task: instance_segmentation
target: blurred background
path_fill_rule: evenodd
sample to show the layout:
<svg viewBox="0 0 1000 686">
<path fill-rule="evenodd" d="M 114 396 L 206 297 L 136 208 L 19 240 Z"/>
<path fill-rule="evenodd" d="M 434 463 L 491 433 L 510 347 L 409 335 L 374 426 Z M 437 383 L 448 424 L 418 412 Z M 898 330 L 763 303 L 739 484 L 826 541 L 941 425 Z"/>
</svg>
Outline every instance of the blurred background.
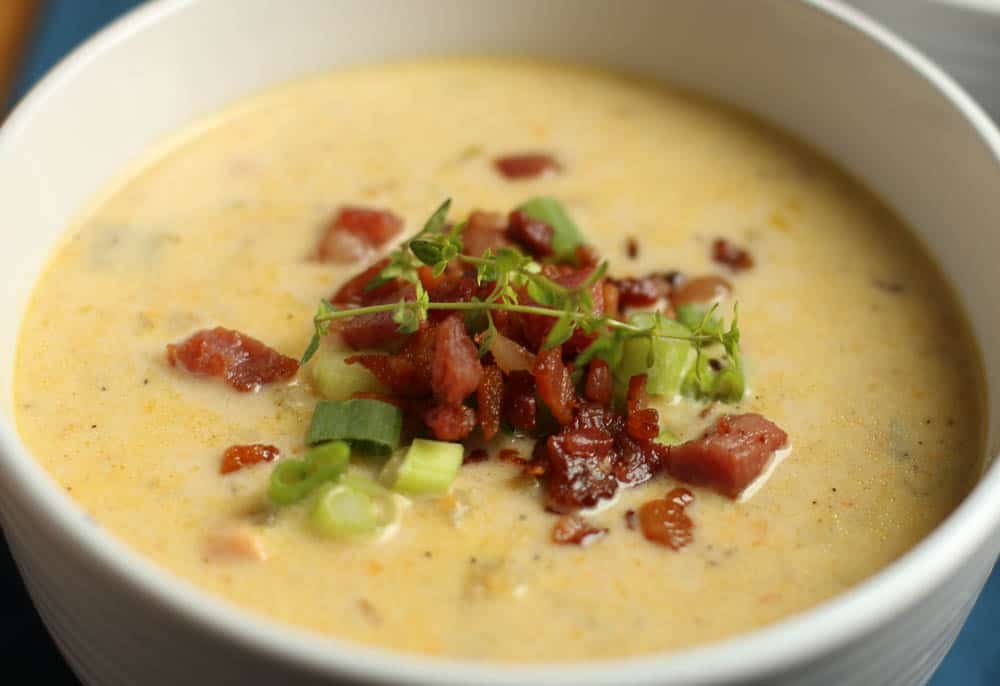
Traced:
<svg viewBox="0 0 1000 686">
<path fill-rule="evenodd" d="M 1000 0 L 849 0 L 853 4 L 877 18 L 932 57 L 973 94 L 994 118 L 1000 120 Z M 0 113 L 4 116 L 51 67 L 81 42 L 121 14 L 140 4 L 142 0 L 0 0 Z M 49 639 L 24 590 L 14 564 L 0 534 L 0 660 L 5 674 L 21 683 L 35 683 L 56 686 L 77 686 L 77 682 Z M 1000 686 L 1000 569 L 994 573 L 961 636 L 932 681 L 930 686 Z M 228 0 L 237 6 L 239 0 Z"/>
</svg>

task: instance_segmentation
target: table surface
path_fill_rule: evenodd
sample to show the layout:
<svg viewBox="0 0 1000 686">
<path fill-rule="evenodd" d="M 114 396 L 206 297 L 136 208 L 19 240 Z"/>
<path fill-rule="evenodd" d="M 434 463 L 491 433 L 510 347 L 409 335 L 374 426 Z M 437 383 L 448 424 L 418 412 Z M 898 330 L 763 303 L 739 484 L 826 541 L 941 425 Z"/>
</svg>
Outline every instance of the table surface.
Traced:
<svg viewBox="0 0 1000 686">
<path fill-rule="evenodd" d="M 6 546 L 0 536 L 0 658 L 8 674 L 32 675 L 32 683 L 72 686 L 78 683 L 57 652 L 28 598 Z M 118 15 L 139 4 L 139 0 L 48 0 L 30 38 L 29 47 L 19 66 L 11 101 L 15 102 L 69 50 Z M 994 572 L 956 644 L 931 682 L 931 686 L 995 686 L 1000 684 L 1000 639 L 1000 607 L 1000 567 Z M 1000 54 L 1000 18 L 997 39 L 991 47 Z"/>
</svg>

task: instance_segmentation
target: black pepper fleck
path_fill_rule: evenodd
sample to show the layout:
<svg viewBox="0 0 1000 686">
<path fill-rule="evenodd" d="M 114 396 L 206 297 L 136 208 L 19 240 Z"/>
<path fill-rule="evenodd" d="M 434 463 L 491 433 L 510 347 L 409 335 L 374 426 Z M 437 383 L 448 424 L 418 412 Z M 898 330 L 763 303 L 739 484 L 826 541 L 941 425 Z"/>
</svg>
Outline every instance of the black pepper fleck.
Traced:
<svg viewBox="0 0 1000 686">
<path fill-rule="evenodd" d="M 95 429 L 99 426 L 96 424 L 92 424 L 90 428 L 93 429 Z"/>
<path fill-rule="evenodd" d="M 475 557 L 470 557 L 469 559 L 469 563 L 472 564 L 476 564 L 477 562 L 477 558 Z"/>
<path fill-rule="evenodd" d="M 150 379 L 146 378 L 143 381 L 143 385 L 147 385 L 149 384 L 149 380 Z"/>
<path fill-rule="evenodd" d="M 429 551 L 424 551 L 423 555 L 424 555 L 425 558 L 432 558 L 432 551 L 431 551 L 427 550 Z"/>
</svg>

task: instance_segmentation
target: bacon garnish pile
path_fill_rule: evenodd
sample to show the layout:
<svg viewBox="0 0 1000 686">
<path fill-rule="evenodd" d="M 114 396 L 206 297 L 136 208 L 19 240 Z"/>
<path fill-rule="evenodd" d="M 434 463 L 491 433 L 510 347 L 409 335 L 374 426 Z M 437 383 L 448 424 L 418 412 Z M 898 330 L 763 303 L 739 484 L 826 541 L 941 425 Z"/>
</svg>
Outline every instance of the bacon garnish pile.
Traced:
<svg viewBox="0 0 1000 686">
<path fill-rule="evenodd" d="M 402 219 L 388 211 L 360 207 L 347 206 L 340 209 L 327 226 L 316 248 L 316 259 L 322 262 L 338 262 L 347 263 L 362 260 L 373 250 L 381 247 L 397 235 L 404 228 Z"/>
</svg>

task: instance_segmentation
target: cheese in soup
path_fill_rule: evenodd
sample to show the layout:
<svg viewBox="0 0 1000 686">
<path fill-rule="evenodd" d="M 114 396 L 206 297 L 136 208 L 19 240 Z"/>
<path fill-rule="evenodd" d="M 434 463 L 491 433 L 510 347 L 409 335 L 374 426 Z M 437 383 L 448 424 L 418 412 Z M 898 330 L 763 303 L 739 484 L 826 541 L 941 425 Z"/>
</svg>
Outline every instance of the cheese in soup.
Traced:
<svg viewBox="0 0 1000 686">
<path fill-rule="evenodd" d="M 843 173 L 794 141 L 739 113 L 677 91 L 599 71 L 523 61 L 456 60 L 358 68 L 303 81 L 247 101 L 191 129 L 148 158 L 101 199 L 72 230 L 38 285 L 22 329 L 15 389 L 19 431 L 42 464 L 96 522 L 169 571 L 241 607 L 331 636 L 400 650 L 461 658 L 525 661 L 592 659 L 676 649 L 745 632 L 816 605 L 876 572 L 918 542 L 956 506 L 977 474 L 982 432 L 978 359 L 957 304 L 935 267 L 900 221 Z M 294 359 L 309 343 L 316 303 L 418 229 L 445 197 L 454 198 L 449 221 L 463 220 L 474 210 L 507 212 L 536 195 L 558 200 L 617 278 L 671 273 L 721 276 L 732 286 L 718 310 L 728 323 L 737 300 L 746 391 L 734 403 L 652 395 L 649 403 L 678 442 L 697 438 L 721 416 L 758 413 L 788 433 L 762 475 L 738 498 L 715 485 L 688 485 L 694 501 L 681 509 L 692 525 L 676 550 L 646 539 L 637 512 L 680 484 L 666 470 L 583 511 L 595 533 L 578 545 L 555 545 L 546 483 L 496 451 L 514 448 L 522 461 L 531 458 L 531 444 L 505 423 L 482 460 L 464 465 L 444 496 L 394 498 L 397 520 L 375 540 L 337 540 L 316 534 L 307 502 L 278 507 L 267 498 L 273 465 L 300 458 L 317 398 L 307 370 L 250 392 L 168 363 L 165 346 L 217 325 L 241 332 Z M 358 251 L 348 262 L 316 259 L 317 242 L 342 207 L 382 208 L 403 219 L 403 229 L 383 248 Z M 251 444 L 272 445 L 282 457 L 222 474 L 219 466 L 227 447 Z M 544 153 L 542 173 L 510 179 L 494 161 L 525 150 Z M 713 259 L 717 238 L 728 253 L 746 250 L 753 267 Z M 377 469 L 378 459 L 354 455 L 357 469 Z M 668 297 L 653 305 L 677 317 Z"/>
</svg>

